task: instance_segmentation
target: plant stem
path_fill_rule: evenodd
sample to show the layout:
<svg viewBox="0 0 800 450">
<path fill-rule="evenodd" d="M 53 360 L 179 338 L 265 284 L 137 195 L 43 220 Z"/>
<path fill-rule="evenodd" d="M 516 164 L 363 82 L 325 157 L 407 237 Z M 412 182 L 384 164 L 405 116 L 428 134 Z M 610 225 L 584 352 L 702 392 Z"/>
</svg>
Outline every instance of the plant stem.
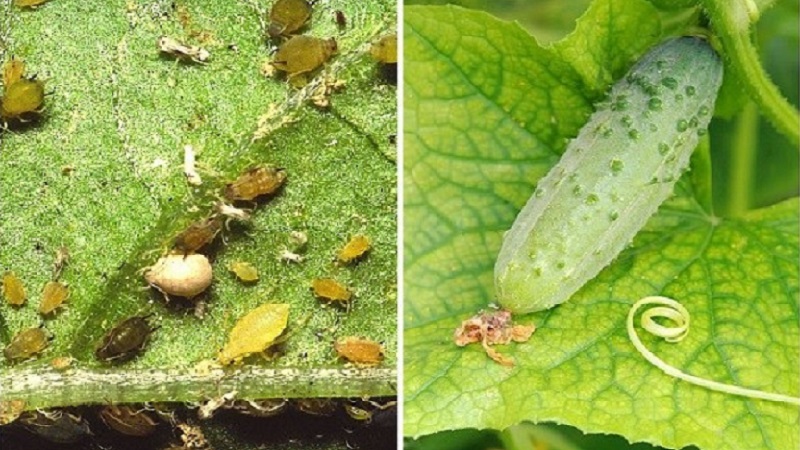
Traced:
<svg viewBox="0 0 800 450">
<path fill-rule="evenodd" d="M 753 102 L 748 102 L 738 116 L 730 154 L 731 167 L 729 181 L 730 202 L 729 207 L 729 215 L 735 217 L 739 216 L 750 209 L 751 200 L 751 193 L 754 182 L 754 169 L 756 164 L 757 144 L 758 110 Z"/>
<path fill-rule="evenodd" d="M 25 399 L 25 409 L 48 408 L 98 403 L 181 402 L 199 402 L 234 392 L 236 398 L 245 399 L 324 397 L 360 397 L 367 393 L 372 396 L 396 395 L 396 368 L 332 368 L 328 369 L 292 368 L 271 369 L 262 367 L 247 366 L 231 370 L 225 370 L 219 367 L 207 370 L 181 368 L 161 370 L 130 370 L 124 371 L 73 369 L 62 372 L 47 368 L 34 368 L 10 371 L 0 374 L 1 400 Z"/>
<path fill-rule="evenodd" d="M 760 63 L 756 49 L 750 39 L 749 26 L 750 21 L 748 11 L 743 0 L 704 0 L 703 4 L 711 17 L 717 36 L 722 43 L 726 54 L 749 95 L 756 103 L 767 119 L 796 146 L 800 145 L 800 114 L 783 96 L 764 70 Z"/>
</svg>

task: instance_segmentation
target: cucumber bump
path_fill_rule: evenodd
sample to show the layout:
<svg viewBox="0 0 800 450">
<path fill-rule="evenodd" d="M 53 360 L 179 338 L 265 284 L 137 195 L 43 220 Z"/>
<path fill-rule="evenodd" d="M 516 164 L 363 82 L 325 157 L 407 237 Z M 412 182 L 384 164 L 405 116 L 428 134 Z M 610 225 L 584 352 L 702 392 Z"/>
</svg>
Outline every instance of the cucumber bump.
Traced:
<svg viewBox="0 0 800 450">
<path fill-rule="evenodd" d="M 516 313 L 528 313 L 550 308 L 566 301 L 620 253 L 673 191 L 675 183 L 688 167 L 691 155 L 701 135 L 705 134 L 714 109 L 714 102 L 722 80 L 722 61 L 706 41 L 695 37 L 683 37 L 666 41 L 653 49 L 634 65 L 627 75 L 614 84 L 606 100 L 597 105 L 596 110 L 575 139 L 571 141 L 560 160 L 538 183 L 535 191 L 505 236 L 495 266 L 494 272 L 497 301 L 504 307 Z"/>
</svg>

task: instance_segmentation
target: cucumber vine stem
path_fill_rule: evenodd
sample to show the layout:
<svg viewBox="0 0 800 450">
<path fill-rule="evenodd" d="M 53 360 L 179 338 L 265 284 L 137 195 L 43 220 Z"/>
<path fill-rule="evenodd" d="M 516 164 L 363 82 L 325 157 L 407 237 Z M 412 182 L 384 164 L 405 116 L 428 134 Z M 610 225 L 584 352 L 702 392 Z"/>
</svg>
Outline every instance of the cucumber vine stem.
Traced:
<svg viewBox="0 0 800 450">
<path fill-rule="evenodd" d="M 788 138 L 796 148 L 800 144 L 800 114 L 787 100 L 771 80 L 761 64 L 756 50 L 750 39 L 750 20 L 754 15 L 752 10 L 753 4 L 740 0 L 703 0 L 703 4 L 711 17 L 716 34 L 739 77 L 749 95 L 757 104 L 766 118 L 775 126 L 777 130 Z"/>
</svg>

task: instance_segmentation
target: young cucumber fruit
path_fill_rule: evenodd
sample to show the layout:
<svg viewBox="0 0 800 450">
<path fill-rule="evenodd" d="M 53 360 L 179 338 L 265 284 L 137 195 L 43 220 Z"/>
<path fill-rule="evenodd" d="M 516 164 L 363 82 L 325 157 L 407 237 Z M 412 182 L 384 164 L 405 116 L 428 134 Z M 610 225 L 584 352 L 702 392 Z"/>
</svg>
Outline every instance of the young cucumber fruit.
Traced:
<svg viewBox="0 0 800 450">
<path fill-rule="evenodd" d="M 682 37 L 665 42 L 648 53 L 623 78 L 614 84 L 607 99 L 601 103 L 575 139 L 571 141 L 561 159 L 538 184 L 534 193 L 517 217 L 510 231 L 506 234 L 494 268 L 497 301 L 504 307 L 516 313 L 534 312 L 550 308 L 566 301 L 620 253 L 673 190 L 675 183 L 687 168 L 699 136 L 706 133 L 722 78 L 722 62 L 705 40 L 693 37 Z"/>
</svg>

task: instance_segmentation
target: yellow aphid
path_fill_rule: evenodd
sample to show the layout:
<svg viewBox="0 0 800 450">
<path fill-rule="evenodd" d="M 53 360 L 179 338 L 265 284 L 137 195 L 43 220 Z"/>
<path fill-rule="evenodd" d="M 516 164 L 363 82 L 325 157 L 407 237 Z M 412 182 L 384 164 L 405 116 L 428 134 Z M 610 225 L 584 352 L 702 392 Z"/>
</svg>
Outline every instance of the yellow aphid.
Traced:
<svg viewBox="0 0 800 450">
<path fill-rule="evenodd" d="M 371 45 L 370 52 L 373 58 L 378 61 L 385 64 L 392 64 L 397 63 L 397 34 L 391 34 L 382 37 L 376 42 Z"/>
<path fill-rule="evenodd" d="M 288 36 L 303 27 L 310 17 L 311 13 L 311 6 L 307 0 L 277 0 L 271 9 L 270 14 L 270 22 L 268 32 L 271 37 Z"/>
<path fill-rule="evenodd" d="M 338 261 L 343 264 L 348 264 L 361 258 L 370 250 L 371 246 L 369 239 L 366 236 L 358 235 L 351 238 L 349 242 L 341 249 L 337 257 Z"/>
<path fill-rule="evenodd" d="M 358 365 L 371 366 L 379 364 L 383 358 L 383 347 L 377 342 L 356 337 L 346 337 L 334 344 L 334 347 L 339 356 Z"/>
<path fill-rule="evenodd" d="M 47 347 L 49 340 L 48 336 L 44 329 L 40 327 L 24 329 L 13 337 L 11 341 L 5 348 L 3 352 L 6 359 L 13 361 L 18 360 L 27 359 L 41 352 Z"/>
<path fill-rule="evenodd" d="M 13 400 L 0 400 L 0 426 L 9 424 L 14 421 L 25 411 L 26 401 L 18 399 Z"/>
<path fill-rule="evenodd" d="M 352 295 L 351 291 L 344 286 L 333 279 L 314 279 L 312 282 L 312 288 L 314 295 L 318 298 L 330 301 L 343 302 L 347 302 L 351 299 Z"/>
<path fill-rule="evenodd" d="M 48 315 L 58 308 L 66 301 L 69 296 L 69 289 L 65 284 L 55 281 L 49 281 L 45 286 L 42 293 L 42 299 L 39 308 L 39 313 L 43 315 Z"/>
<path fill-rule="evenodd" d="M 14 119 L 19 119 L 24 121 L 26 116 L 39 114 L 44 100 L 44 86 L 42 82 L 37 80 L 23 78 L 9 85 L 5 86 L 5 91 L 3 96 L 0 100 L 0 118 L 5 120 Z"/>
<path fill-rule="evenodd" d="M 3 85 L 8 86 L 20 80 L 25 70 L 25 65 L 23 61 L 12 56 L 3 66 Z"/>
<path fill-rule="evenodd" d="M 249 312 L 237 322 L 230 333 L 227 343 L 219 353 L 218 360 L 221 364 L 226 365 L 240 361 L 248 355 L 264 351 L 274 344 L 277 337 L 281 335 L 287 326 L 290 304 L 264 304 Z"/>
<path fill-rule="evenodd" d="M 14 5 L 20 7 L 34 8 L 39 6 L 43 4 L 49 0 L 14 0 Z"/>
<path fill-rule="evenodd" d="M 8 304 L 15 306 L 19 306 L 23 305 L 26 299 L 26 294 L 21 280 L 12 272 L 7 272 L 3 275 L 2 282 L 3 294 Z"/>
<path fill-rule="evenodd" d="M 257 269 L 251 264 L 247 262 L 242 262 L 238 261 L 230 264 L 228 269 L 233 272 L 240 281 L 247 282 L 253 282 L 257 281 L 259 277 Z"/>
<path fill-rule="evenodd" d="M 74 361 L 73 357 L 65 356 L 61 356 L 55 358 L 50 361 L 50 365 L 55 369 L 61 371 L 65 370 L 71 367 Z"/>
</svg>

